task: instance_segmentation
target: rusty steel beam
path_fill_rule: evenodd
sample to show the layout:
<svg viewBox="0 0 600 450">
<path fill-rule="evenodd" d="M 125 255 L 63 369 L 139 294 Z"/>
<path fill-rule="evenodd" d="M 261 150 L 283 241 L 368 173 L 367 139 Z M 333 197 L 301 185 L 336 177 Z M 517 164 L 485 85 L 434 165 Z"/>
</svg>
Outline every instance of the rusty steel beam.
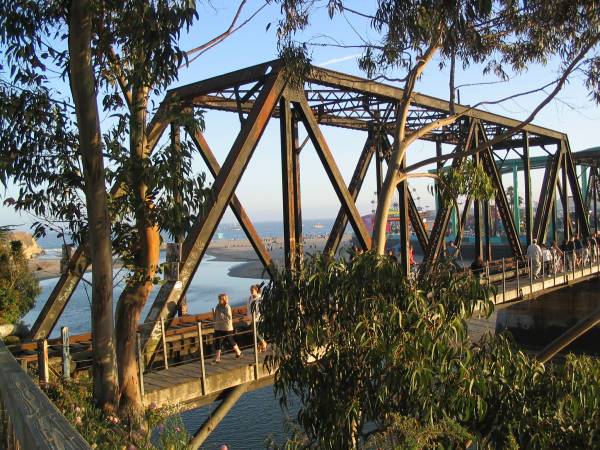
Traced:
<svg viewBox="0 0 600 450">
<path fill-rule="evenodd" d="M 313 83 L 354 92 L 358 92 L 370 95 L 380 100 L 386 99 L 400 102 L 404 97 L 404 91 L 399 88 L 370 80 L 318 67 L 312 66 L 306 82 Z M 464 113 L 465 118 L 477 119 L 504 127 L 514 128 L 522 122 L 499 115 L 461 105 L 455 103 L 454 107 L 455 113 Z M 451 109 L 449 101 L 417 93 L 412 93 L 413 105 L 421 106 L 427 109 L 450 113 Z M 564 138 L 565 134 L 546 128 L 530 124 L 524 127 L 523 131 L 528 131 L 532 133 L 553 138 L 560 140 Z"/>
<path fill-rule="evenodd" d="M 580 231 L 584 237 L 590 237 L 590 229 L 587 214 L 585 208 L 581 190 L 577 176 L 568 139 L 564 139 L 562 144 L 565 148 L 564 154 L 566 167 L 575 209 L 575 213 L 577 217 Z"/>
<path fill-rule="evenodd" d="M 526 224 L 525 228 L 526 232 L 526 244 L 528 247 L 531 243 L 533 238 L 533 215 L 532 210 L 533 210 L 531 190 L 531 175 L 530 152 L 530 141 L 528 132 L 523 132 L 523 157 L 522 155 L 524 169 L 525 191 L 525 218 Z"/>
<path fill-rule="evenodd" d="M 490 177 L 495 188 L 495 202 L 502 220 L 507 238 L 512 251 L 513 255 L 520 258 L 523 256 L 523 251 L 521 246 L 518 232 L 510 208 L 503 185 L 501 176 L 495 163 L 491 149 L 488 147 L 480 154 L 481 160 L 486 171 Z M 483 142 L 488 142 L 485 133 L 481 133 Z"/>
<path fill-rule="evenodd" d="M 249 241 L 266 271 L 272 276 L 273 264 L 272 258 L 263 241 L 256 230 L 244 208 L 235 193 L 231 199 L 230 206 L 240 226 L 246 235 Z M 186 131 L 199 152 L 212 176 L 216 179 L 221 170 L 221 167 L 202 133 L 196 127 L 193 131 L 186 127 Z"/>
<path fill-rule="evenodd" d="M 298 192 L 296 192 L 296 177 L 294 161 L 295 157 L 295 146 L 293 132 L 293 116 L 290 102 L 284 93 L 279 102 L 280 120 L 282 185 L 283 207 L 284 241 L 284 253 L 285 267 L 290 270 L 296 270 L 298 267 L 299 250 L 298 246 L 297 225 L 298 216 L 296 207 L 297 203 Z"/>
<path fill-rule="evenodd" d="M 299 269 L 303 266 L 304 252 L 303 230 L 302 217 L 302 205 L 300 167 L 300 153 L 304 145 L 299 143 L 298 122 L 295 116 L 292 119 L 292 138 L 293 144 L 292 165 L 294 188 L 294 201 L 295 223 L 295 232 L 297 243 L 297 253 Z"/>
<path fill-rule="evenodd" d="M 543 242 L 545 237 L 550 213 L 550 209 L 554 200 L 558 177 L 558 171 L 562 163 L 563 157 L 563 151 L 559 146 L 559 149 L 553 157 L 549 158 L 545 171 L 537 208 L 534 220 L 533 235 L 539 242 Z"/>
<path fill-rule="evenodd" d="M 411 192 L 409 189 L 407 195 L 408 201 L 408 205 L 410 222 L 418 240 L 424 253 L 429 244 L 429 239 L 418 210 Z"/>
<path fill-rule="evenodd" d="M 567 206 L 568 204 L 566 199 L 568 198 L 566 187 L 568 186 L 566 174 L 566 172 L 563 176 L 563 183 L 559 180 L 557 180 L 557 189 L 563 209 L 563 234 L 566 239 L 571 236 L 572 236 L 573 232 L 570 216 Z M 556 208 L 553 206 L 553 210 Z M 556 202 L 556 197 L 554 201 Z"/>
<path fill-rule="evenodd" d="M 339 199 L 349 218 L 361 246 L 366 250 L 371 249 L 371 238 L 358 211 L 350 193 L 347 188 L 327 143 L 320 129 L 316 119 L 305 98 L 303 92 L 297 92 L 297 96 L 294 100 L 294 106 L 298 105 L 298 111 L 314 146 L 321 161 Z"/>
<path fill-rule="evenodd" d="M 592 208 L 594 212 L 594 233 L 598 233 L 598 167 L 590 167 L 590 170 L 593 174 L 591 182 L 592 188 L 592 196 L 593 206 Z"/>
<path fill-rule="evenodd" d="M 91 264 L 90 257 L 87 250 L 87 244 L 84 242 L 74 251 L 67 266 L 67 270 L 62 274 L 32 326 L 28 337 L 33 340 L 46 339 L 50 334 L 77 287 L 81 278 Z M 168 95 L 161 104 L 147 127 L 147 140 L 148 148 L 153 151 L 172 118 L 171 102 L 174 100 Z M 122 180 L 117 180 L 108 194 L 112 197 L 118 197 L 122 191 Z"/>
<path fill-rule="evenodd" d="M 450 219 L 452 208 L 447 202 L 443 202 L 438 209 L 429 238 L 429 245 L 423 259 L 425 266 L 429 265 L 437 259 L 443 246 L 444 238 Z M 476 127 L 476 122 L 472 120 L 463 146 L 456 147 L 455 152 L 460 154 L 468 151 L 471 147 Z M 451 167 L 454 170 L 460 168 L 465 159 L 463 156 L 453 157 Z"/>
<path fill-rule="evenodd" d="M 474 199 L 474 235 L 475 257 L 483 258 L 482 228 L 481 218 L 482 214 L 482 202 L 478 199 Z M 478 148 L 480 141 L 480 136 L 483 140 L 485 136 L 485 132 L 481 133 L 479 123 L 477 122 L 473 138 L 474 142 L 473 147 Z M 471 156 L 477 166 L 481 166 L 481 162 L 482 156 L 480 152 Z"/>
<path fill-rule="evenodd" d="M 160 340 L 159 318 L 166 318 L 170 305 L 176 304 L 181 296 L 185 294 L 204 255 L 211 239 L 228 205 L 254 151 L 260 139 L 285 87 L 285 81 L 281 73 L 275 73 L 266 79 L 253 108 L 236 138 L 228 155 L 222 167 L 213 184 L 211 201 L 207 210 L 195 223 L 183 244 L 182 261 L 179 281 L 169 281 L 162 285 L 152 306 L 144 322 L 153 324 L 151 331 L 143 334 L 143 346 L 145 355 L 152 355 Z"/>
<path fill-rule="evenodd" d="M 362 150 L 357 164 L 350 182 L 348 189 L 354 203 L 358 196 L 371 161 L 376 148 L 378 139 L 373 139 L 373 132 L 370 131 Z M 333 226 L 323 251 L 324 254 L 333 255 L 337 252 L 340 243 L 345 229 L 348 223 L 348 217 L 344 208 L 340 207 Z"/>
<path fill-rule="evenodd" d="M 410 259 L 410 241 L 409 224 L 410 220 L 409 215 L 410 205 L 408 183 L 406 179 L 398 184 L 397 187 L 399 198 L 398 206 L 400 221 L 399 231 L 400 251 L 400 259 L 399 261 L 405 276 L 409 277 L 411 272 Z M 400 171 L 404 171 L 406 164 L 406 153 L 400 163 Z"/>
<path fill-rule="evenodd" d="M 169 90 L 166 94 L 192 103 L 196 97 L 211 93 L 221 91 L 225 89 L 250 83 L 264 81 L 267 77 L 271 77 L 274 73 L 279 71 L 281 64 L 281 60 L 273 60 L 224 74 L 200 81 Z"/>
<path fill-rule="evenodd" d="M 571 217 L 569 209 L 568 198 L 568 185 L 567 170 L 564 157 L 563 159 L 561 167 L 562 182 L 562 186 L 560 180 L 557 180 L 558 191 L 561 198 L 563 209 L 563 227 L 564 235 L 567 239 L 573 235 L 573 231 L 571 221 Z"/>
</svg>

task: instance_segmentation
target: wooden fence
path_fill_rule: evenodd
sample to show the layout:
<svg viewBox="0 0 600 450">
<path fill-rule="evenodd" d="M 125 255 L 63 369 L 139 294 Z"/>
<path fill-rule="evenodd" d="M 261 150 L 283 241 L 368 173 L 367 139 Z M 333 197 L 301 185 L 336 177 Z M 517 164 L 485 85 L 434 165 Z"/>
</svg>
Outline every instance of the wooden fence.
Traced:
<svg viewBox="0 0 600 450">
<path fill-rule="evenodd" d="M 89 445 L 58 410 L 42 391 L 23 370 L 2 342 L 0 340 L 0 448 L 11 450 L 47 450 L 54 449 L 73 450 L 90 449 Z"/>
</svg>

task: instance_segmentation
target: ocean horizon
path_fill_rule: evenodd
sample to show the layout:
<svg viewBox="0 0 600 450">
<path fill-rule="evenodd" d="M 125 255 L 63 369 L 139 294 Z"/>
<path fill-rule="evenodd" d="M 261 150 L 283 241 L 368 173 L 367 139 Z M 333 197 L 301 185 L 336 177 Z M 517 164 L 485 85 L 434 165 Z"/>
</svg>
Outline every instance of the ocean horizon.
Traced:
<svg viewBox="0 0 600 450">
<path fill-rule="evenodd" d="M 309 237 L 324 235 L 330 233 L 335 221 L 335 218 L 324 218 L 322 219 L 305 219 L 302 221 L 303 225 L 303 232 L 304 236 Z M 46 253 L 60 256 L 63 243 L 72 244 L 71 240 L 67 237 L 63 238 L 59 236 L 57 232 L 49 230 L 46 235 L 37 239 L 38 244 L 44 249 Z M 219 224 L 212 240 L 242 240 L 247 238 L 244 232 L 239 224 L 232 222 Z M 283 221 L 261 221 L 252 223 L 262 239 L 283 237 Z M 168 243 L 168 236 L 163 235 L 163 240 Z"/>
</svg>

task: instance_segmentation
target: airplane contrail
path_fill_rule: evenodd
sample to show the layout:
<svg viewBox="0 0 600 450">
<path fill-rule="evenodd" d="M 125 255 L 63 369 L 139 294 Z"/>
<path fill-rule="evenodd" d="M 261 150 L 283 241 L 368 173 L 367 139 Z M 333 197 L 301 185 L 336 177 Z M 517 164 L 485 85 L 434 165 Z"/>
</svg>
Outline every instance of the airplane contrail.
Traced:
<svg viewBox="0 0 600 450">
<path fill-rule="evenodd" d="M 349 60 L 358 58 L 358 57 L 362 55 L 360 53 L 356 53 L 356 54 L 347 55 L 342 57 L 332 59 L 319 63 L 315 64 L 318 66 L 322 66 L 323 67 L 332 65 Z"/>
</svg>

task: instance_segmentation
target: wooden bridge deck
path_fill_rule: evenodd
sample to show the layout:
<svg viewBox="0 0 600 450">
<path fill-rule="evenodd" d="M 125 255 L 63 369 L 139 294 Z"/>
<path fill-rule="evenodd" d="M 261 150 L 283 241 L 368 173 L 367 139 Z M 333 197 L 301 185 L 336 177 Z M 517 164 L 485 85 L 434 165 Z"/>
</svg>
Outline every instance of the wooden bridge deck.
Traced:
<svg viewBox="0 0 600 450">
<path fill-rule="evenodd" d="M 250 349 L 241 358 L 237 359 L 231 354 L 225 354 L 219 364 L 210 364 L 207 358 L 205 368 L 206 379 L 204 385 L 202 381 L 201 366 L 199 359 L 144 374 L 144 403 L 147 407 L 153 404 L 159 406 L 176 406 L 182 410 L 189 410 L 210 403 L 219 397 L 226 390 L 242 384 L 249 383 L 249 390 L 257 389 L 272 383 L 274 371 L 269 371 L 265 363 L 265 357 L 271 352 L 259 353 L 258 366 L 255 366 L 254 352 Z"/>
</svg>

